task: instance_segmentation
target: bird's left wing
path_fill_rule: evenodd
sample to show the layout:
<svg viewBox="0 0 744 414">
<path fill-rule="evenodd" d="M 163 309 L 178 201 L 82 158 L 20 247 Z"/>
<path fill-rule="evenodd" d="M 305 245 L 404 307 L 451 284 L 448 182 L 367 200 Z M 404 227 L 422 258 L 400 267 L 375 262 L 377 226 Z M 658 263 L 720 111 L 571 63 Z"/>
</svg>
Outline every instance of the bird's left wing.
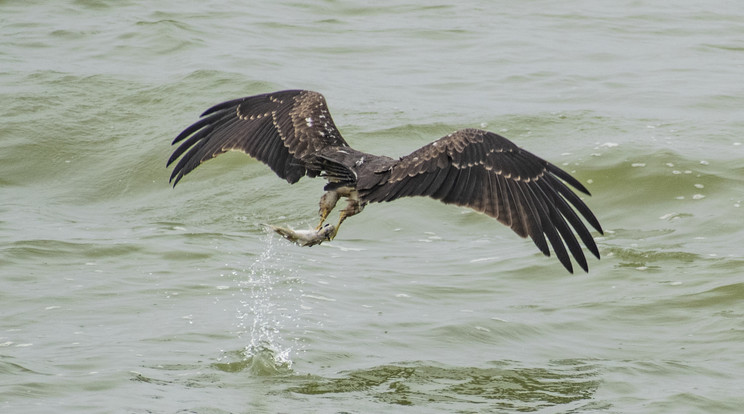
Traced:
<svg viewBox="0 0 744 414">
<path fill-rule="evenodd" d="M 204 162 L 230 150 L 241 151 L 265 163 L 280 177 L 291 183 L 297 182 L 304 175 L 316 175 L 316 171 L 309 170 L 305 158 L 328 146 L 348 146 L 333 122 L 324 98 L 320 93 L 304 90 L 287 90 L 228 101 L 214 106 L 203 113 L 201 119 L 187 128 L 173 140 L 173 144 L 181 143 L 168 160 L 167 166 L 183 156 L 175 167 L 170 178 L 175 186 L 182 177 Z"/>
<path fill-rule="evenodd" d="M 544 237 L 546 236 L 562 264 L 572 273 L 572 267 L 566 246 L 580 266 L 586 271 L 587 263 L 574 231 L 595 256 L 599 258 L 599 251 L 589 231 L 574 210 L 578 211 L 596 230 L 602 232 L 599 222 L 583 201 L 562 182 L 564 181 L 580 191 L 589 194 L 585 187 L 567 173 L 554 165 L 520 148 L 507 139 L 491 132 L 464 128 L 429 144 L 400 159 L 392 168 L 388 179 L 376 186 L 361 192 L 363 199 L 370 202 L 390 201 L 404 196 L 428 196 L 452 204 L 469 207 L 495 218 L 523 237 L 529 236 L 547 257 L 551 254 Z"/>
</svg>

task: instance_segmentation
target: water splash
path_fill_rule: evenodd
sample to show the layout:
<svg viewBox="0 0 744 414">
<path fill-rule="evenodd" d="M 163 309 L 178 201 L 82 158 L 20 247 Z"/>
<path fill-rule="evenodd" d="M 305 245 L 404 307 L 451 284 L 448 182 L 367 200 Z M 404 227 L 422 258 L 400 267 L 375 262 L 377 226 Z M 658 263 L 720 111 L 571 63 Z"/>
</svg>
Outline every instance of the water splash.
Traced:
<svg viewBox="0 0 744 414">
<path fill-rule="evenodd" d="M 261 242 L 266 247 L 246 271 L 248 278 L 236 281 L 242 298 L 237 313 L 237 328 L 239 337 L 248 337 L 249 342 L 242 352 L 243 360 L 246 368 L 256 375 L 273 375 L 290 370 L 292 365 L 291 356 L 297 344 L 298 339 L 294 339 L 294 343 L 288 345 L 286 339 L 282 337 L 282 330 L 286 324 L 297 319 L 298 306 L 282 306 L 287 302 L 295 303 L 302 291 L 297 289 L 282 289 L 277 287 L 285 283 L 287 279 L 294 279 L 293 270 L 286 267 L 274 244 L 275 239 L 268 231 Z"/>
</svg>

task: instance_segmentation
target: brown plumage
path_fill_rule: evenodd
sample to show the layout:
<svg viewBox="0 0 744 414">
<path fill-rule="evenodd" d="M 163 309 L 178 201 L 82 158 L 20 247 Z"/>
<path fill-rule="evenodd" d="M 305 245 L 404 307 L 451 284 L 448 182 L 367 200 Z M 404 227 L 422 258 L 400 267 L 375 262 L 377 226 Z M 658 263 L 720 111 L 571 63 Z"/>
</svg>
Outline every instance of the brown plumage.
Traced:
<svg viewBox="0 0 744 414">
<path fill-rule="evenodd" d="M 367 203 L 389 201 L 408 196 L 428 196 L 446 203 L 469 207 L 495 218 L 523 237 L 529 236 L 546 256 L 550 255 L 549 242 L 560 261 L 569 272 L 574 271 L 566 247 L 581 268 L 587 271 L 587 263 L 576 235 L 598 259 L 599 252 L 593 238 L 576 211 L 601 234 L 600 224 L 588 207 L 563 181 L 588 195 L 586 188 L 566 172 L 494 133 L 476 129 L 463 129 L 441 138 L 397 160 L 358 151 L 351 148 L 335 126 L 322 94 L 305 90 L 287 90 L 224 102 L 206 110 L 199 121 L 187 128 L 174 139 L 173 144 L 181 143 L 168 160 L 168 165 L 180 158 L 170 178 L 174 186 L 189 172 L 205 161 L 229 150 L 241 151 L 265 163 L 280 177 L 293 184 L 303 176 L 321 176 L 328 180 L 320 205 L 321 225 L 340 197 L 347 197 L 350 204 L 342 211 L 332 239 L 345 218 L 361 212 Z"/>
</svg>

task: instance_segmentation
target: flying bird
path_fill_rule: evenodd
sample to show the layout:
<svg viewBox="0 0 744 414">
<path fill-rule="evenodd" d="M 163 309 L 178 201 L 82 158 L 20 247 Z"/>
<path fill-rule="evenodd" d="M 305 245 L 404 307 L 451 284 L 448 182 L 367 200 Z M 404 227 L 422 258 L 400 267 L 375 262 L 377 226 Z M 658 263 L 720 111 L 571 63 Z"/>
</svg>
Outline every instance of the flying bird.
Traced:
<svg viewBox="0 0 744 414">
<path fill-rule="evenodd" d="M 204 162 L 230 150 L 241 151 L 265 163 L 280 177 L 292 184 L 304 176 L 325 178 L 327 182 L 319 204 L 320 219 L 314 244 L 335 238 L 342 221 L 362 211 L 368 203 L 385 202 L 408 196 L 427 196 L 447 203 L 471 208 L 496 219 L 524 238 L 529 236 L 544 255 L 550 256 L 549 242 L 562 265 L 573 274 L 569 252 L 584 271 L 589 269 L 578 238 L 595 257 L 600 257 L 595 241 L 577 212 L 602 235 L 601 225 L 588 207 L 565 183 L 588 195 L 589 191 L 568 173 L 495 133 L 471 128 L 458 130 L 398 159 L 361 152 L 349 146 L 333 122 L 324 97 L 320 93 L 307 90 L 285 90 L 227 101 L 207 109 L 199 120 L 181 132 L 171 144 L 180 144 L 169 159 L 167 165 L 177 162 L 170 178 L 174 186 L 188 173 Z M 340 212 L 337 226 L 322 225 L 341 197 L 347 199 L 347 205 Z"/>
</svg>

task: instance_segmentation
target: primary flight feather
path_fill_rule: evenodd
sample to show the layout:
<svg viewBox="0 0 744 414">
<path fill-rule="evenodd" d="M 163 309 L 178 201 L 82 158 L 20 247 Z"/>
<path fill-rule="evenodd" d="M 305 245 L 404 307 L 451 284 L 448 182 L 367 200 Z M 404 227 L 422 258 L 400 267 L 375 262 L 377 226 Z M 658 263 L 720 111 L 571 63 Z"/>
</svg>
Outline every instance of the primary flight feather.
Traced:
<svg viewBox="0 0 744 414">
<path fill-rule="evenodd" d="M 306 90 L 286 90 L 232 100 L 213 106 L 203 113 L 200 120 L 187 128 L 173 140 L 173 145 L 180 143 L 168 161 L 169 166 L 178 160 L 170 178 L 174 186 L 187 174 L 202 163 L 230 150 L 241 151 L 265 163 L 280 177 L 293 184 L 304 176 L 325 178 L 328 182 L 320 202 L 320 222 L 314 244 L 332 239 L 345 219 L 361 212 L 368 203 L 389 201 L 408 196 L 427 196 L 447 203 L 468 207 L 495 218 L 522 237 L 530 237 L 543 254 L 550 256 L 549 243 L 559 260 L 569 272 L 574 272 L 568 252 L 585 272 L 588 267 L 579 239 L 595 257 L 600 257 L 596 244 L 581 217 L 602 234 L 602 228 L 591 210 L 565 183 L 588 195 L 588 190 L 568 173 L 495 133 L 477 129 L 462 129 L 441 138 L 399 159 L 366 153 L 352 149 L 335 126 L 324 98 L 320 93 Z M 347 198 L 349 204 L 341 211 L 337 226 L 323 228 L 324 221 L 341 197 Z"/>
</svg>

